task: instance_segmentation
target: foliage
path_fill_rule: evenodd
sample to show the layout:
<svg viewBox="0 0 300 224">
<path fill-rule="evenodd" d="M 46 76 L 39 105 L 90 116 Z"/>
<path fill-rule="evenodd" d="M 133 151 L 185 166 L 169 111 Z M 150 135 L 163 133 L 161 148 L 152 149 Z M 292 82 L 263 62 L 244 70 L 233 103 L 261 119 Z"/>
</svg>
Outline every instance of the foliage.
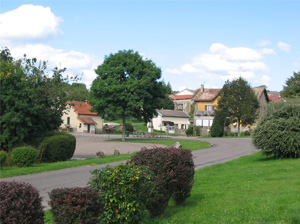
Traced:
<svg viewBox="0 0 300 224">
<path fill-rule="evenodd" d="M 192 119 L 193 121 L 194 117 L 195 110 L 195 106 L 194 102 L 191 106 L 191 109 L 189 113 L 190 119 Z"/>
<path fill-rule="evenodd" d="M 23 145 L 29 141 L 42 135 L 46 132 L 58 129 L 61 123 L 61 117 L 63 112 L 65 101 L 65 94 L 62 87 L 65 81 L 61 74 L 66 70 L 54 68 L 52 78 L 47 74 L 47 70 L 46 62 L 39 62 L 35 59 L 28 59 L 25 57 L 19 60 L 15 60 L 10 56 L 10 51 L 6 48 L 0 52 L 0 82 L 1 90 L 0 101 L 1 117 L 0 126 L 1 130 L 0 141 L 1 148 L 8 150 L 14 147 Z"/>
<path fill-rule="evenodd" d="M 220 116 L 223 117 L 224 121 L 228 118 L 231 123 L 237 122 L 238 128 L 238 133 L 240 133 L 240 125 L 253 124 L 257 116 L 257 110 L 259 106 L 259 103 L 255 94 L 253 90 L 246 80 L 241 77 L 237 79 L 232 81 L 227 80 L 224 85 L 219 95 L 220 97 L 219 102 L 218 100 L 217 110 Z"/>
<path fill-rule="evenodd" d="M 49 162 L 64 161 L 69 159 L 73 156 L 76 146 L 76 139 L 73 135 L 65 133 L 58 133 L 55 135 L 51 136 L 44 139 L 40 146 L 40 148 L 42 156 L 42 161 Z"/>
<path fill-rule="evenodd" d="M 222 137 L 224 134 L 224 119 L 221 118 L 223 117 L 217 116 L 217 113 L 216 116 L 214 118 L 213 123 L 211 129 L 211 136 L 214 137 Z"/>
<path fill-rule="evenodd" d="M 174 110 L 174 106 L 175 107 L 173 100 L 168 96 L 172 94 L 172 88 L 170 83 L 168 81 L 168 83 L 163 85 L 165 89 L 166 94 L 164 99 L 163 100 L 161 107 L 161 108 L 166 109 Z M 159 108 L 158 108 L 156 109 L 161 109 Z"/>
<path fill-rule="evenodd" d="M 89 97 L 89 102 L 93 107 L 94 111 L 98 112 L 98 114 L 109 119 L 122 118 L 123 127 L 125 124 L 125 119 L 129 116 L 135 117 L 139 119 L 143 118 L 145 122 L 148 122 L 156 113 L 155 109 L 162 107 L 163 101 L 166 95 L 165 83 L 159 80 L 161 77 L 161 69 L 156 66 L 151 60 L 145 59 L 137 52 L 133 52 L 133 50 L 125 50 L 105 57 L 103 64 L 99 66 L 96 70 L 98 77 L 93 81 Z M 124 128 L 122 138 L 125 142 L 125 130 Z"/>
<path fill-rule="evenodd" d="M 0 184 L 0 221 L 2 224 L 19 223 L 43 224 L 43 218 L 44 214 L 42 205 L 41 204 L 42 199 L 39 195 L 38 190 L 28 183 L 12 182 L 1 181 Z"/>
<path fill-rule="evenodd" d="M 241 136 L 251 136 L 251 132 L 247 130 L 242 132 L 241 131 Z"/>
<path fill-rule="evenodd" d="M 147 202 L 148 196 L 153 186 L 151 179 L 151 172 L 149 172 L 148 168 L 144 166 L 137 166 L 133 164 L 121 164 L 116 167 L 107 166 L 106 168 L 92 171 L 93 175 L 89 183 L 91 187 L 99 190 L 100 198 L 99 202 L 104 204 L 104 210 L 100 215 L 99 220 L 103 223 L 139 223 L 143 218 L 145 214 L 145 205 Z"/>
<path fill-rule="evenodd" d="M 133 132 L 134 130 L 134 126 L 130 123 L 126 123 L 125 126 L 125 130 L 129 132 Z"/>
<path fill-rule="evenodd" d="M 264 154 L 268 155 L 272 155 L 277 158 L 292 158 L 300 156 L 300 97 L 283 100 L 276 102 L 272 102 L 267 105 L 266 112 L 258 123 L 256 127 L 253 132 L 253 143 L 257 148 L 262 149 Z"/>
<path fill-rule="evenodd" d="M 53 219 L 56 223 L 73 224 L 77 224 L 82 223 L 91 224 L 98 223 L 97 219 L 102 211 L 103 205 L 97 201 L 100 200 L 99 196 L 98 191 L 89 187 L 77 187 L 73 188 L 60 188 L 52 190 L 49 194 L 50 200 L 49 204 L 51 208 Z"/>
<path fill-rule="evenodd" d="M 282 94 L 283 97 L 288 97 L 286 98 L 300 96 L 300 71 L 297 72 L 294 72 L 293 76 L 286 80 L 286 86 L 284 86 L 284 88 L 281 94 Z"/>
<path fill-rule="evenodd" d="M 71 101 L 83 101 L 87 100 L 89 92 L 88 91 L 85 84 L 83 83 L 72 83 L 71 85 L 67 84 L 65 88 L 66 88 L 67 93 L 66 100 Z"/>
<path fill-rule="evenodd" d="M 6 161 L 8 157 L 8 156 L 7 152 L 3 151 L 0 151 L 0 166 L 1 170 Z"/>
<path fill-rule="evenodd" d="M 194 126 L 193 125 L 189 125 L 188 129 L 186 131 L 186 135 L 188 136 L 192 136 L 194 131 Z"/>
<path fill-rule="evenodd" d="M 33 164 L 37 159 L 39 153 L 38 150 L 37 150 L 30 146 L 26 146 L 22 147 L 14 148 L 11 153 L 11 157 L 15 164 L 20 167 L 28 167 L 33 165 Z"/>
<path fill-rule="evenodd" d="M 174 199 L 177 204 L 181 204 L 190 196 L 190 192 L 192 188 L 194 172 L 194 164 L 192 159 L 192 155 L 190 150 L 183 149 L 167 148 L 152 148 L 154 149 L 149 149 L 138 152 L 137 154 L 133 156 L 129 163 L 133 162 L 138 165 L 148 166 L 149 168 L 154 174 L 152 178 L 155 187 L 153 190 L 151 195 L 149 195 L 149 201 L 146 205 L 152 216 L 154 217 L 163 215 L 165 210 L 172 195 L 174 195 Z"/>
<path fill-rule="evenodd" d="M 201 126 L 194 126 L 194 135 L 199 136 L 200 136 L 201 128 Z"/>
</svg>

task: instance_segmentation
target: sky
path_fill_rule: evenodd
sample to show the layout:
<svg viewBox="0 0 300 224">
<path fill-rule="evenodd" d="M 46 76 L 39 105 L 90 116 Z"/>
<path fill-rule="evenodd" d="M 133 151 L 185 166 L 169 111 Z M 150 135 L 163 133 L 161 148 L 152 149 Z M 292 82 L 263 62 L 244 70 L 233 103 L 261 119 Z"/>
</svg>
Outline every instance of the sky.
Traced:
<svg viewBox="0 0 300 224">
<path fill-rule="evenodd" d="M 151 59 L 162 71 L 162 78 L 166 83 L 170 83 L 173 90 L 178 91 L 186 88 L 194 90 L 202 85 L 206 88 L 222 88 L 226 80 L 232 80 L 241 76 L 247 80 L 252 87 L 266 85 L 269 91 L 281 91 L 287 79 L 291 77 L 294 71 L 300 71 L 300 0 L 234 0 L 230 1 L 222 0 L 113 0 L 58 0 L 44 1 L 0 0 L 0 48 L 8 47 L 15 59 L 22 58 L 25 53 L 29 57 L 48 62 L 48 68 L 67 68 L 65 74 L 70 76 L 79 75 L 79 82 L 85 83 L 89 88 L 96 76 L 95 69 L 102 64 L 105 56 L 116 53 L 120 50 L 135 50 L 146 59 Z"/>
</svg>

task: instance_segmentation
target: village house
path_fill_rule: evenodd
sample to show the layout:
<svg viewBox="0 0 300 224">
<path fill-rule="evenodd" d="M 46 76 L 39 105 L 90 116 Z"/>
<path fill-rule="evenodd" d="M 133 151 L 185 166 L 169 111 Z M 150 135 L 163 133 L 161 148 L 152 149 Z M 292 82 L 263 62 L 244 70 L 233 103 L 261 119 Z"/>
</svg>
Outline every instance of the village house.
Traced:
<svg viewBox="0 0 300 224">
<path fill-rule="evenodd" d="M 191 106 L 193 105 L 193 100 L 195 96 L 195 92 L 197 91 L 186 89 L 174 95 L 173 95 L 168 96 L 173 100 L 174 104 L 174 110 L 181 111 L 185 112 L 185 113 L 189 114 L 191 110 Z"/>
<path fill-rule="evenodd" d="M 164 131 L 167 133 L 185 133 L 185 131 L 188 127 L 189 123 L 189 118 L 190 116 L 186 113 L 182 111 L 171 110 L 167 110 L 161 109 L 163 110 L 156 110 L 158 115 L 152 119 L 153 128 L 160 131 Z"/>
<path fill-rule="evenodd" d="M 103 119 L 95 112 L 91 112 L 92 106 L 86 101 L 83 102 L 79 101 L 68 101 L 66 104 L 66 108 L 62 117 L 63 122 L 61 126 L 62 129 L 66 129 L 73 130 L 73 132 L 85 133 L 89 133 L 93 134 L 98 133 L 102 131 L 103 123 Z"/>
</svg>

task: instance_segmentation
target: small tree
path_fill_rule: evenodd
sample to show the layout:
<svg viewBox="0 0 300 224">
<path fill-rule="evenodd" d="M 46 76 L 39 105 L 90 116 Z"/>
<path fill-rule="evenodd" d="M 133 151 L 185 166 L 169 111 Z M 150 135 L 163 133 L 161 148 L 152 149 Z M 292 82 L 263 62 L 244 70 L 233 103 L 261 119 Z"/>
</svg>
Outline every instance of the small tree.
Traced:
<svg viewBox="0 0 300 224">
<path fill-rule="evenodd" d="M 214 118 L 213 123 L 211 129 L 211 136 L 214 137 L 222 137 L 224 133 L 224 119 L 222 119 L 222 117 L 216 115 Z"/>
<path fill-rule="evenodd" d="M 284 88 L 282 92 L 282 95 L 285 97 L 291 97 L 300 96 L 300 71 L 296 72 L 294 72 L 293 76 L 290 77 L 286 82 L 286 86 L 284 86 Z"/>
<path fill-rule="evenodd" d="M 151 60 L 145 59 L 137 52 L 133 52 L 133 50 L 125 50 L 105 57 L 103 64 L 99 66 L 96 70 L 98 77 L 93 81 L 89 98 L 89 102 L 98 113 L 103 116 L 106 116 L 110 119 L 122 117 L 123 128 L 125 125 L 125 119 L 129 116 L 135 117 L 139 119 L 143 118 L 145 122 L 149 122 L 156 113 L 156 109 L 161 108 L 167 92 L 164 82 L 159 80 L 161 77 L 161 69 L 156 66 Z M 125 129 L 123 129 L 122 141 L 125 141 Z"/>
<path fill-rule="evenodd" d="M 300 157 L 300 98 L 298 97 L 294 99 L 289 99 L 283 100 L 276 102 L 272 102 L 267 105 L 266 112 L 259 121 L 256 128 L 254 129 L 252 138 L 254 146 L 262 150 L 264 154 L 268 155 L 272 155 L 277 158 L 295 158 Z"/>
<path fill-rule="evenodd" d="M 240 78 L 232 81 L 227 80 L 224 85 L 220 93 L 220 98 L 218 102 L 217 109 L 223 118 L 224 120 L 229 119 L 231 123 L 237 122 L 238 129 L 238 133 L 240 136 L 240 125 L 253 124 L 257 116 L 257 110 L 259 106 L 259 103 L 255 94 L 253 90 L 246 80 L 241 77 Z"/>
</svg>

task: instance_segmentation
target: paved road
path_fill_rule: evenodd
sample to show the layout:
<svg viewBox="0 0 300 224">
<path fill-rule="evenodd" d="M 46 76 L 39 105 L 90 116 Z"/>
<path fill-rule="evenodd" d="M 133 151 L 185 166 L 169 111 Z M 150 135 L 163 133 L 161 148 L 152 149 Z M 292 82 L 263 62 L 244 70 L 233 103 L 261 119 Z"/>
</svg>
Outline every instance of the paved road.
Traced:
<svg viewBox="0 0 300 224">
<path fill-rule="evenodd" d="M 48 193 L 53 189 L 63 187 L 81 187 L 86 186 L 89 179 L 91 175 L 90 172 L 91 170 L 102 168 L 106 166 L 106 164 L 102 164 L 102 165 L 78 167 L 55 171 L 45 172 L 44 173 L 21 176 L 1 179 L 1 181 L 12 181 L 12 180 L 30 183 L 40 191 L 40 195 L 44 198 L 43 205 L 47 207 L 48 199 L 49 201 Z M 207 166 L 232 160 L 240 157 L 246 155 L 252 154 L 256 151 L 252 145 L 250 138 L 224 138 L 220 139 L 201 139 L 199 140 L 211 142 L 212 147 L 207 149 L 193 151 L 194 158 L 194 162 L 197 169 Z M 110 165 L 115 166 L 121 162 L 125 163 L 127 161 L 121 161 L 119 162 L 110 163 Z"/>
</svg>

